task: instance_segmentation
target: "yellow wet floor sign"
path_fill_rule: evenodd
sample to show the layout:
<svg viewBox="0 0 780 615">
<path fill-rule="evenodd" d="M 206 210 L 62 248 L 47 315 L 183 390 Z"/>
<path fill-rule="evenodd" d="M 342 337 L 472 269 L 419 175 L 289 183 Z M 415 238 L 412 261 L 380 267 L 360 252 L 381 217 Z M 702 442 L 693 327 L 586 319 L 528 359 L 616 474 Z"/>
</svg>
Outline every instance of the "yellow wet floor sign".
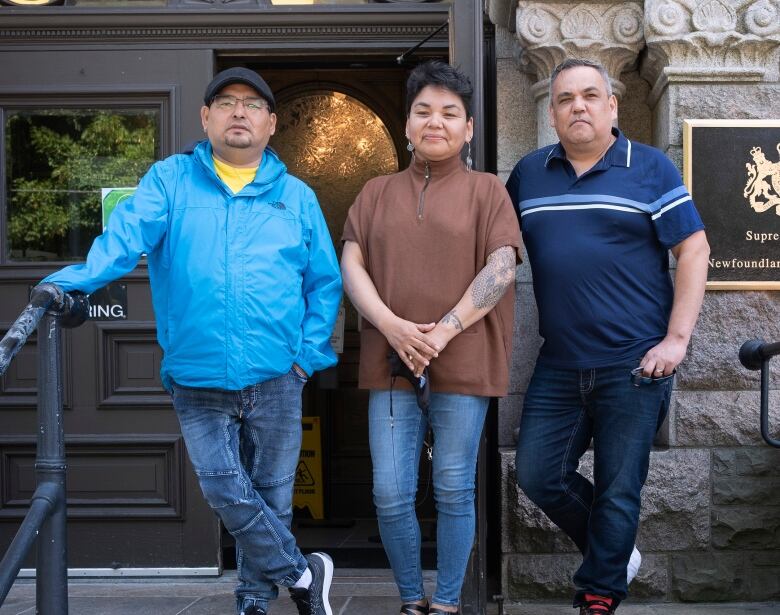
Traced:
<svg viewBox="0 0 780 615">
<path fill-rule="evenodd" d="M 302 423 L 303 433 L 301 449 L 296 474 L 294 486 L 294 499 L 293 503 L 295 508 L 307 508 L 313 519 L 324 519 L 322 468 L 322 458 L 320 432 L 320 417 L 302 417 Z"/>
</svg>

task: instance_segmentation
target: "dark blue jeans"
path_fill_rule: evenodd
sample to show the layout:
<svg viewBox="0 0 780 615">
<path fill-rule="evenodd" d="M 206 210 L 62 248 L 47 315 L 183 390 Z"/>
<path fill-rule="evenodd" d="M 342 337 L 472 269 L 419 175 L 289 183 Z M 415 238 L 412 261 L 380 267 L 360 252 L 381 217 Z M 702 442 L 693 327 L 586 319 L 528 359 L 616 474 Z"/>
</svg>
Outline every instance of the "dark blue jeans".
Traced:
<svg viewBox="0 0 780 615">
<path fill-rule="evenodd" d="M 520 426 L 516 458 L 517 481 L 522 490 L 573 540 L 583 555 L 583 562 L 573 578 L 576 588 L 575 605 L 588 593 L 612 597 L 619 601 L 627 596 L 626 569 L 636 537 L 640 506 L 640 493 L 648 472 L 649 457 L 654 435 L 666 416 L 672 387 L 672 379 L 634 386 L 630 378 L 630 370 L 638 365 L 638 360 L 630 364 L 604 368 L 575 370 L 554 369 L 537 364 L 526 395 Z M 577 472 L 579 461 L 592 441 L 594 450 L 594 484 Z"/>
<path fill-rule="evenodd" d="M 254 603 L 263 609 L 278 595 L 277 585 L 292 586 L 305 571 L 307 564 L 291 533 L 293 487 L 301 441 L 301 395 L 304 381 L 292 368 L 288 373 L 239 391 L 191 388 L 173 384 L 173 400 L 188 452 L 205 498 L 236 541 L 239 584 L 235 591 L 238 612 Z"/>
</svg>

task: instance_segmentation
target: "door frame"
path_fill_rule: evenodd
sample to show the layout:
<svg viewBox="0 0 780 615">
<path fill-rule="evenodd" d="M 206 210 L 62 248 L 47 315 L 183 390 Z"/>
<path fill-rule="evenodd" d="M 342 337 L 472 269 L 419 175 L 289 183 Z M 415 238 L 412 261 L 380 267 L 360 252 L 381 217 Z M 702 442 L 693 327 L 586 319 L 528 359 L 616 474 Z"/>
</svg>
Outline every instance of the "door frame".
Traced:
<svg viewBox="0 0 780 615">
<path fill-rule="evenodd" d="M 434 35 L 424 47 L 449 56 L 471 79 L 474 87 L 473 109 L 478 118 L 485 118 L 485 89 L 483 3 L 476 0 L 453 0 L 451 4 L 395 3 L 349 6 L 335 5 L 235 8 L 223 4 L 209 5 L 205 8 L 117 8 L 89 9 L 68 6 L 48 7 L 1 7 L 3 21 L 0 27 L 0 59 L 5 51 L 56 52 L 65 49 L 76 49 L 85 54 L 99 53 L 106 50 L 165 49 L 212 50 L 215 66 L 217 55 L 269 52 L 277 56 L 300 57 L 328 54 L 354 55 L 357 48 L 363 57 L 402 53 L 433 33 L 446 21 L 449 25 L 449 32 Z M 485 456 L 483 451 L 478 474 L 478 529 L 464 590 L 464 612 L 484 612 L 485 585 Z M 483 169 L 492 156 L 486 154 L 488 120 L 475 123 L 475 168 Z M 200 125 L 182 125 L 172 139 L 174 147 L 201 137 Z M 6 276 L 19 266 L 0 266 L 0 275 Z M 191 105 L 195 101 L 180 101 Z M 134 274 L 145 276 L 145 271 Z"/>
</svg>

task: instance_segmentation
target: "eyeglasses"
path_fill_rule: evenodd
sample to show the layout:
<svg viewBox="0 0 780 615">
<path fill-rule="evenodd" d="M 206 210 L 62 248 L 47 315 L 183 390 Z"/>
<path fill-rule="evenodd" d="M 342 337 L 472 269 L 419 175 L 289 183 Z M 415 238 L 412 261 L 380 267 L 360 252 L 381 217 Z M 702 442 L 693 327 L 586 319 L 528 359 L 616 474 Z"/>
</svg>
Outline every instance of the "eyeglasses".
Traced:
<svg viewBox="0 0 780 615">
<path fill-rule="evenodd" d="M 230 111 L 236 108 L 236 106 L 240 101 L 247 112 L 258 112 L 264 109 L 268 109 L 268 105 L 264 99 L 257 97 L 252 97 L 240 98 L 230 95 L 218 95 L 213 99 L 213 103 L 219 110 L 226 111 Z"/>
<path fill-rule="evenodd" d="M 676 370 L 675 368 L 671 374 L 659 377 L 649 377 L 643 375 L 643 367 L 639 366 L 631 370 L 630 375 L 633 386 L 639 387 L 645 385 L 661 383 L 674 377 Z"/>
</svg>

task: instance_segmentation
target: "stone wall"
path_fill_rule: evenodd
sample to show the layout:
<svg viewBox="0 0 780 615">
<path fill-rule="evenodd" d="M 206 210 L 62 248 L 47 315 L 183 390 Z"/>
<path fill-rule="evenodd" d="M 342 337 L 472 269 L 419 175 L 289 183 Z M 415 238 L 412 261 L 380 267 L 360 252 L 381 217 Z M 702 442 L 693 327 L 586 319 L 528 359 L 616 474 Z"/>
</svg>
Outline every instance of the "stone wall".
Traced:
<svg viewBox="0 0 780 615">
<path fill-rule="evenodd" d="M 644 490 L 638 545 L 644 556 L 641 572 L 630 588 L 632 598 L 677 601 L 730 601 L 780 599 L 780 451 L 766 446 L 760 438 L 758 375 L 743 369 L 736 358 L 740 344 L 751 337 L 780 341 L 780 297 L 774 291 L 708 291 L 687 359 L 680 366 L 669 420 L 658 441 L 665 443 L 653 451 L 649 477 Z M 520 156 L 554 139 L 546 120 L 548 78 L 552 67 L 568 55 L 598 59 L 608 68 L 619 103 L 619 125 L 631 139 L 659 146 L 681 168 L 683 118 L 780 118 L 780 1 L 650 0 L 644 2 L 548 2 L 489 0 L 486 7 L 496 29 L 499 176 L 505 180 Z M 570 599 L 571 576 L 581 560 L 575 546 L 518 489 L 514 480 L 514 444 L 525 391 L 540 343 L 529 266 L 518 267 L 515 342 L 510 395 L 500 402 L 499 434 L 502 486 L 502 591 L 508 601 Z M 771 407 L 775 435 L 780 434 L 780 361 L 774 361 Z M 583 459 L 581 471 L 590 473 L 591 453 Z"/>
</svg>

